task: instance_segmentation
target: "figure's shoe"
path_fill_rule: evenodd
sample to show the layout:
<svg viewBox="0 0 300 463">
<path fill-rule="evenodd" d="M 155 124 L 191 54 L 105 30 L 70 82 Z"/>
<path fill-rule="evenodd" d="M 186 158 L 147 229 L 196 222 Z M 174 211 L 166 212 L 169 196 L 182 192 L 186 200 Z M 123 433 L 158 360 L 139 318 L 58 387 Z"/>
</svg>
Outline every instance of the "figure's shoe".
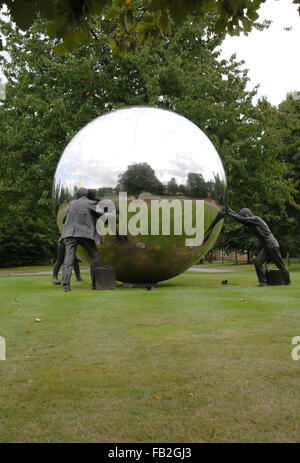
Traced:
<svg viewBox="0 0 300 463">
<path fill-rule="evenodd" d="M 52 281 L 53 285 L 60 285 L 61 283 L 57 278 L 53 278 Z"/>
<path fill-rule="evenodd" d="M 63 287 L 63 291 L 66 292 L 72 291 L 71 290 L 71 288 L 69 287 Z"/>
<path fill-rule="evenodd" d="M 80 278 L 76 278 L 76 281 L 79 282 L 83 282 L 83 280 L 80 276 Z"/>
<path fill-rule="evenodd" d="M 263 287 L 269 286 L 266 284 L 268 283 L 263 282 L 260 282 L 258 286 Z"/>
</svg>

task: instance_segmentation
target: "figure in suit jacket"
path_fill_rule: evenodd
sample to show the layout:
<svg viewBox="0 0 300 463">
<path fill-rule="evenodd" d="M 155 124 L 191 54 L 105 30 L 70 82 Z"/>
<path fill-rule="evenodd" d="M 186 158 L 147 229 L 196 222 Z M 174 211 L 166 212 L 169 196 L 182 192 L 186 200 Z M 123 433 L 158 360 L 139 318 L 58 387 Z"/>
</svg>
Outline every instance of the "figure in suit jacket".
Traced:
<svg viewBox="0 0 300 463">
<path fill-rule="evenodd" d="M 95 289 L 95 282 L 94 269 L 100 265 L 100 260 L 96 246 L 95 241 L 98 237 L 95 226 L 97 218 L 102 215 L 97 210 L 97 201 L 95 201 L 88 199 L 88 190 L 84 188 L 79 188 L 76 195 L 77 199 L 71 202 L 65 218 L 63 230 L 61 236 L 65 243 L 65 257 L 62 275 L 62 286 L 64 291 L 70 291 L 70 279 L 75 258 L 77 246 L 80 245 L 86 250 L 90 258 L 90 262 L 92 282 L 92 288 Z"/>
</svg>

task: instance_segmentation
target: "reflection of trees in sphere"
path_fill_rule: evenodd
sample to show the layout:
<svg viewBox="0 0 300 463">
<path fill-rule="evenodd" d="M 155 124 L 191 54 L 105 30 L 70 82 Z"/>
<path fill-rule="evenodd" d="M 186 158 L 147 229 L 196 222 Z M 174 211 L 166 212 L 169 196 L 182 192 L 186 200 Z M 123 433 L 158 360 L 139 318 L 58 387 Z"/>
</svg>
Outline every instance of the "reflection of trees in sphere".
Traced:
<svg viewBox="0 0 300 463">
<path fill-rule="evenodd" d="M 133 195 L 136 197 L 144 191 L 148 191 L 157 194 L 163 194 L 163 185 L 156 176 L 154 171 L 149 164 L 144 162 L 145 163 L 139 163 L 133 164 L 128 166 L 127 170 L 123 173 L 119 175 L 118 183 L 117 187 L 118 191 L 126 191 L 128 195 Z"/>
<path fill-rule="evenodd" d="M 119 240 L 114 236 L 107 235 L 103 236 L 103 245 L 98 247 L 103 265 L 112 265 L 116 267 L 117 279 L 124 282 L 151 283 L 168 279 L 182 273 L 201 258 L 213 246 L 222 227 L 222 220 L 216 221 L 216 216 L 224 204 L 226 193 L 226 178 L 221 161 L 211 142 L 197 126 L 185 118 L 172 112 L 155 108 L 135 107 L 113 111 L 96 119 L 79 131 L 66 148 L 58 164 L 54 180 L 53 198 L 59 227 L 62 228 L 62 220 L 70 201 L 75 199 L 77 188 L 84 187 L 93 190 L 97 198 L 113 199 L 118 204 L 118 192 L 123 191 L 127 192 L 128 202 L 134 199 L 143 199 L 147 205 L 148 234 L 134 236 L 129 233 L 127 242 Z M 170 236 L 163 235 L 161 224 L 158 235 L 151 234 L 151 200 L 167 200 L 170 204 L 175 198 L 183 205 L 185 200 L 204 199 L 204 230 L 208 231 L 203 243 L 198 246 L 188 247 L 185 240 L 190 237 L 183 233 L 179 235 L 175 233 L 175 221 L 184 219 L 181 213 L 171 207 L 170 212 Z M 196 219 L 194 207 L 192 214 L 194 224 Z M 128 222 L 134 213 L 128 211 Z"/>
</svg>

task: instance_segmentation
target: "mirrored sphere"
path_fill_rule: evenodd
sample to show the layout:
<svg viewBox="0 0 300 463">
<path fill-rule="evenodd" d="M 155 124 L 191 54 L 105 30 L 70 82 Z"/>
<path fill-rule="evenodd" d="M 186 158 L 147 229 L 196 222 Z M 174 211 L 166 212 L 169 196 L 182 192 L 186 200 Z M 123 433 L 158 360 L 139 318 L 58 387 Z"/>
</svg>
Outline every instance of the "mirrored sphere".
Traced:
<svg viewBox="0 0 300 463">
<path fill-rule="evenodd" d="M 76 198 L 76 191 L 80 186 L 93 190 L 96 198 L 113 200 L 119 207 L 119 192 L 126 192 L 129 210 L 127 219 L 129 232 L 126 239 L 111 235 L 103 235 L 102 245 L 97 246 L 103 265 L 111 265 L 115 267 L 117 280 L 132 283 L 153 283 L 171 278 L 184 272 L 206 254 L 214 244 L 222 228 L 223 219 L 218 217 L 218 213 L 225 203 L 226 191 L 226 176 L 220 159 L 216 150 L 205 134 L 191 121 L 171 111 L 147 107 L 131 107 L 110 112 L 92 121 L 77 133 L 65 149 L 58 164 L 54 179 L 53 194 L 54 205 L 58 226 L 62 230 L 62 221 L 68 207 L 68 203 Z M 170 229 L 168 234 L 160 222 L 155 233 L 151 227 L 154 214 L 151 208 L 154 200 L 159 201 L 165 200 L 170 206 L 175 199 L 178 207 L 170 207 Z M 141 199 L 147 206 L 147 233 L 144 226 L 142 234 L 132 233 L 129 224 L 130 220 L 135 220 L 136 230 L 141 225 L 129 205 L 130 201 Z M 195 226 L 199 223 L 206 234 L 197 245 L 187 245 L 187 239 L 192 237 L 185 229 L 185 221 L 189 218 Z M 201 214 L 196 208 L 196 201 L 202 204 Z M 182 223 L 182 233 L 178 233 L 178 224 Z M 192 207 L 184 212 L 187 201 Z M 158 215 L 158 221 L 162 222 L 162 216 Z"/>
</svg>

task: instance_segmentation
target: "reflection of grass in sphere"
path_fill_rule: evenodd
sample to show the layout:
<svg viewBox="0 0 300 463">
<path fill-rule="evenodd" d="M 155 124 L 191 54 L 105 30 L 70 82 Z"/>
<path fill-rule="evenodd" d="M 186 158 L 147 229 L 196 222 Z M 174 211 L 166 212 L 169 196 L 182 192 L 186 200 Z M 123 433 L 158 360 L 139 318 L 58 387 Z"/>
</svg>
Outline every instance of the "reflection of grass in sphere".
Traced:
<svg viewBox="0 0 300 463">
<path fill-rule="evenodd" d="M 223 221 L 221 221 L 217 224 L 208 240 L 203 244 L 199 246 L 187 247 L 184 240 L 194 238 L 185 234 L 179 235 L 174 235 L 174 211 L 171 207 L 170 214 L 170 236 L 165 236 L 161 234 L 161 213 L 160 216 L 160 235 L 151 235 L 151 208 L 149 200 L 148 213 L 148 235 L 138 235 L 136 236 L 128 235 L 128 241 L 122 244 L 115 236 L 107 235 L 103 237 L 103 245 L 98 247 L 102 265 L 115 265 L 117 278 L 120 281 L 140 283 L 150 283 L 165 280 L 173 277 L 183 272 L 195 263 L 208 252 L 215 242 L 221 230 Z M 219 211 L 218 207 L 213 202 L 204 201 L 204 231 L 207 230 Z M 62 219 L 66 210 L 66 204 L 61 206 L 58 216 L 59 225 L 62 226 Z M 194 204 L 193 211 L 193 227 L 196 223 L 196 209 Z M 83 250 L 79 249 L 77 254 L 87 256 Z M 128 222 L 135 213 L 128 213 Z"/>
</svg>

